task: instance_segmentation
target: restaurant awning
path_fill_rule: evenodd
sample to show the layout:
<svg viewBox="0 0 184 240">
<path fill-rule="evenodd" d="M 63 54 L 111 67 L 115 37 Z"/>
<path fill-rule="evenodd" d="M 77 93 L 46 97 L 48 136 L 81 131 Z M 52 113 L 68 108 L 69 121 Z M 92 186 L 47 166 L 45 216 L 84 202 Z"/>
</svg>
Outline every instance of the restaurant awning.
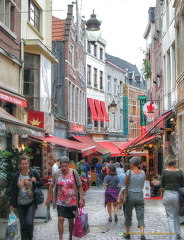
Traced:
<svg viewBox="0 0 184 240">
<path fill-rule="evenodd" d="M 32 126 L 26 123 L 25 123 L 18 119 L 8 113 L 3 109 L 0 106 L 0 132 L 6 133 L 22 135 L 25 134 L 37 137 L 44 137 L 45 135 L 45 130 L 37 127 Z"/>
<path fill-rule="evenodd" d="M 135 145 L 134 146 L 135 148 L 140 147 L 145 144 L 151 142 L 156 138 L 159 136 L 157 135 L 153 135 L 151 136 L 146 138 L 139 142 Z"/>
<path fill-rule="evenodd" d="M 94 100 L 97 112 L 98 117 L 100 121 L 104 121 L 104 116 L 102 112 L 99 100 L 96 99 Z"/>
<path fill-rule="evenodd" d="M 105 121 L 107 122 L 110 121 L 109 116 L 108 116 L 106 108 L 105 103 L 104 101 L 100 101 L 100 103 L 104 117 L 105 117 Z"/>
<path fill-rule="evenodd" d="M 166 113 L 159 117 L 154 123 L 149 126 L 145 133 L 140 135 L 132 140 L 130 140 L 132 141 L 126 144 L 123 144 L 123 145 L 119 147 L 123 150 L 127 148 L 130 148 L 134 146 L 138 143 L 143 140 L 147 137 L 148 137 L 152 130 L 162 123 L 163 119 L 164 121 L 165 119 L 173 114 L 173 111 L 170 111 Z"/>
<path fill-rule="evenodd" d="M 92 118 L 94 121 L 98 121 L 98 118 L 96 110 L 94 103 L 94 100 L 92 98 L 88 98 L 88 102 L 90 109 L 92 117 Z"/>
<path fill-rule="evenodd" d="M 25 107 L 27 107 L 27 100 L 25 98 L 18 94 L 12 93 L 8 91 L 1 89 L 0 90 L 0 99 L 5 100 L 3 101 L 11 102 L 11 103 Z"/>
<path fill-rule="evenodd" d="M 122 156 L 123 155 L 122 152 L 119 147 L 118 147 L 111 142 L 107 141 L 108 142 L 98 142 L 99 144 L 109 150 L 110 150 L 112 158 L 113 157 Z"/>
<path fill-rule="evenodd" d="M 92 138 L 84 136 L 75 136 L 73 135 L 74 138 L 79 141 L 83 143 L 90 144 L 91 146 L 95 146 L 96 148 L 96 152 L 97 152 L 102 155 L 102 158 L 106 158 L 110 156 L 111 154 L 111 152 L 107 149 L 102 146 L 98 143 L 93 140 Z"/>
<path fill-rule="evenodd" d="M 96 150 L 95 146 L 94 145 L 92 146 L 89 144 L 80 143 L 75 141 L 73 141 L 66 139 L 54 136 L 45 136 L 45 138 L 41 139 L 41 140 L 54 144 L 65 147 L 69 149 L 74 149 L 81 152 L 82 153 L 82 157 L 84 157 L 89 155 L 95 152 Z"/>
</svg>

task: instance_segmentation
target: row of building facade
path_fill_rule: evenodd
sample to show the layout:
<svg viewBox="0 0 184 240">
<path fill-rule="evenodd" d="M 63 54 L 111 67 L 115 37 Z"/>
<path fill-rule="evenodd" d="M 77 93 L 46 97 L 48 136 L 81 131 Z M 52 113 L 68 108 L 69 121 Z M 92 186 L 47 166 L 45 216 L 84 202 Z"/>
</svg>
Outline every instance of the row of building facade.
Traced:
<svg viewBox="0 0 184 240">
<path fill-rule="evenodd" d="M 33 148 L 34 156 L 32 164 L 41 167 L 44 177 L 48 176 L 53 162 L 64 154 L 68 154 L 71 159 L 77 161 L 84 157 L 93 162 L 100 158 L 115 157 L 119 160 L 125 156 L 133 154 L 147 157 L 145 162 L 149 173 L 159 174 L 163 166 L 163 159 L 169 154 L 177 155 L 181 168 L 184 149 L 181 143 L 183 138 L 182 127 L 183 120 L 182 51 L 182 12 L 184 1 L 168 0 L 163 1 L 157 0 L 155 7 L 151 7 L 148 12 L 148 23 L 144 35 L 146 47 L 144 65 L 144 74 L 140 73 L 136 66 L 119 58 L 106 53 L 106 42 L 102 37 L 94 45 L 87 41 L 85 34 L 85 23 L 81 18 L 80 13 L 74 14 L 74 5 L 68 5 L 67 15 L 65 19 L 60 19 L 52 15 L 52 0 L 17 0 L 13 1 L 0 0 L 1 13 L 0 18 L 0 61 L 1 65 L 0 76 L 0 149 L 5 149 L 9 146 L 23 147 L 28 146 Z M 148 101 L 152 102 L 148 107 L 157 106 L 157 112 L 154 117 L 146 117 L 143 113 L 143 106 Z M 113 112 L 111 106 L 116 107 Z"/>
</svg>

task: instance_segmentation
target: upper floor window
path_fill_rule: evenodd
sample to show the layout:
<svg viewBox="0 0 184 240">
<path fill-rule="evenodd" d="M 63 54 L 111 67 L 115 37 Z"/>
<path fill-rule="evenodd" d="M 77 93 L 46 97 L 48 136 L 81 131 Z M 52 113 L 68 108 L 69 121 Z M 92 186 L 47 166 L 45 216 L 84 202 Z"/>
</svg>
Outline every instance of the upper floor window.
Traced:
<svg viewBox="0 0 184 240">
<path fill-rule="evenodd" d="M 90 53 L 91 53 L 91 44 L 88 40 L 87 45 L 87 52 Z"/>
<path fill-rule="evenodd" d="M 110 88 L 111 76 L 109 74 L 107 77 L 107 91 L 110 92 Z"/>
<path fill-rule="evenodd" d="M 39 101 L 40 93 L 39 95 L 40 79 L 40 59 L 39 55 L 37 55 L 25 53 L 24 58 L 24 88 L 23 93 L 26 97 L 28 101 L 28 109 L 36 111 L 39 111 Z"/>
<path fill-rule="evenodd" d="M 71 64 L 72 66 L 73 64 L 74 59 L 73 61 L 74 58 L 74 48 L 71 44 L 69 51 L 69 61 Z"/>
<path fill-rule="evenodd" d="M 97 57 L 97 45 L 94 45 L 94 56 Z"/>
<path fill-rule="evenodd" d="M 100 48 L 100 60 L 103 60 L 103 50 L 104 49 Z"/>
<path fill-rule="evenodd" d="M 15 15 L 14 13 L 15 7 L 11 0 L 0 0 L 0 21 L 8 28 L 13 32 L 14 30 L 14 23 Z"/>
<path fill-rule="evenodd" d="M 94 68 L 94 87 L 98 88 L 97 87 L 97 70 L 98 69 Z"/>
<path fill-rule="evenodd" d="M 114 94 L 117 94 L 117 79 L 114 78 Z"/>
<path fill-rule="evenodd" d="M 90 85 L 91 85 L 91 66 L 89 65 L 87 65 L 87 84 Z"/>
<path fill-rule="evenodd" d="M 103 89 L 103 71 L 100 71 L 100 89 Z"/>
<path fill-rule="evenodd" d="M 40 31 L 40 11 L 33 1 L 31 0 L 29 0 L 29 22 L 35 27 L 37 31 Z"/>
</svg>

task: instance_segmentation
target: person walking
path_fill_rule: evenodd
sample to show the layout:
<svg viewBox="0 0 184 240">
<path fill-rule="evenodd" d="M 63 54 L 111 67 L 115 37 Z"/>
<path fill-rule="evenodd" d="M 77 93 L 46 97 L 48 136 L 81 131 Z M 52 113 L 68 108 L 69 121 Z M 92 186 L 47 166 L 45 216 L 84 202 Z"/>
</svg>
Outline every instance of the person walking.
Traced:
<svg viewBox="0 0 184 240">
<path fill-rule="evenodd" d="M 105 193 L 105 207 L 107 204 L 107 208 L 109 216 L 109 222 L 112 222 L 112 208 L 114 212 L 115 223 L 116 222 L 118 221 L 117 215 L 118 211 L 118 206 L 117 201 L 119 193 L 120 183 L 119 177 L 117 175 L 116 168 L 114 165 L 110 165 L 108 175 L 105 176 L 103 184 L 103 187 L 107 187 Z"/>
<path fill-rule="evenodd" d="M 49 188 L 47 198 L 45 203 L 48 207 L 50 203 L 50 197 L 52 193 L 53 188 L 54 188 L 53 197 L 53 207 L 54 209 L 57 205 L 58 218 L 58 222 L 59 240 L 63 240 L 64 224 L 65 217 L 66 219 L 67 217 L 69 224 L 69 240 L 72 240 L 72 233 L 74 225 L 74 219 L 75 217 L 74 212 L 76 212 L 78 206 L 83 207 L 84 205 L 83 194 L 82 183 L 80 179 L 80 177 L 78 173 L 75 169 L 70 169 L 69 167 L 70 161 L 68 157 L 67 156 L 63 156 L 62 158 L 61 156 L 61 167 L 58 171 L 54 172 L 53 176 L 52 181 Z M 79 192 L 79 197 L 78 195 Z"/>
<path fill-rule="evenodd" d="M 29 167 L 30 163 L 30 159 L 28 156 L 24 155 L 20 157 L 19 162 L 20 166 L 20 170 L 16 172 L 13 176 L 12 186 L 10 194 L 10 211 L 12 211 L 16 207 L 18 212 L 20 223 L 21 240 L 33 240 L 34 220 L 35 212 L 37 207 L 33 194 L 33 188 L 35 187 L 39 187 L 43 184 L 38 174 L 35 170 L 31 170 Z"/>
<path fill-rule="evenodd" d="M 138 227 L 140 228 L 141 234 L 141 240 L 145 240 L 144 231 L 145 224 L 144 223 L 144 203 L 143 192 L 143 188 L 145 177 L 145 173 L 144 171 L 139 169 L 140 162 L 140 158 L 136 157 L 133 157 L 129 160 L 130 164 L 130 170 L 127 171 L 124 183 L 124 188 L 127 188 L 128 192 L 128 199 L 125 205 L 126 212 L 125 217 L 125 223 L 126 231 L 123 235 L 124 238 L 129 239 L 130 239 L 130 228 L 132 220 L 132 212 L 134 208 L 135 208 L 137 220 L 138 220 Z"/>
<path fill-rule="evenodd" d="M 102 172 L 101 172 L 103 165 L 102 166 L 102 162 L 103 161 L 99 160 L 95 167 L 97 179 L 97 184 L 100 189 L 102 186 Z"/>
<path fill-rule="evenodd" d="M 166 167 L 167 168 L 163 170 L 161 174 L 161 184 L 164 189 L 163 199 L 163 203 L 165 208 L 168 224 L 170 236 L 170 240 L 181 239 L 180 224 L 179 216 L 178 211 L 179 213 L 178 193 L 178 188 L 183 187 L 184 187 L 184 178 L 182 170 L 178 169 L 176 166 L 176 160 L 174 156 L 169 155 L 166 159 L 165 161 Z"/>
<path fill-rule="evenodd" d="M 60 159 L 57 159 L 57 160 L 52 167 L 52 176 L 54 172 L 60 169 Z"/>
<path fill-rule="evenodd" d="M 91 168 L 89 164 L 87 163 L 85 159 L 80 160 L 84 163 L 84 165 L 85 169 L 84 169 L 87 181 L 88 185 L 89 188 L 89 174 L 91 174 Z"/>
</svg>

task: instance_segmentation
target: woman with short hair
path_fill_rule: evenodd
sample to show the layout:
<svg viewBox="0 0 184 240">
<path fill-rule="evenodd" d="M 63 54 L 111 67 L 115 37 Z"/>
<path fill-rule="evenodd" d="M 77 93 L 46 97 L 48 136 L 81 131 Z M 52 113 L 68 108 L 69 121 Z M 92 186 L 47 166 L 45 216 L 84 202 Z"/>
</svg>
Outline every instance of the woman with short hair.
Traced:
<svg viewBox="0 0 184 240">
<path fill-rule="evenodd" d="M 112 208 L 114 212 L 115 223 L 116 222 L 118 221 L 117 215 L 118 211 L 118 206 L 117 201 L 119 193 L 120 183 L 119 177 L 117 175 L 116 168 L 114 165 L 110 165 L 108 175 L 105 176 L 103 184 L 104 187 L 107 187 L 105 193 L 105 205 L 107 205 L 107 208 L 109 216 L 109 222 L 112 222 Z"/>
<path fill-rule="evenodd" d="M 178 215 L 179 209 L 178 196 L 178 192 L 177 190 L 182 187 L 184 187 L 184 178 L 182 170 L 178 169 L 176 166 L 176 160 L 174 156 L 169 155 L 166 159 L 165 162 L 166 168 L 162 171 L 161 178 L 161 184 L 164 189 L 163 199 L 163 203 L 165 207 L 166 214 L 168 222 L 170 236 L 170 240 L 181 239 L 180 225 L 179 214 Z"/>
<path fill-rule="evenodd" d="M 58 218 L 58 222 L 59 240 L 63 240 L 64 224 L 63 226 L 65 218 L 67 218 L 69 223 L 69 240 L 72 240 L 72 230 L 73 232 L 75 214 L 74 214 L 77 210 L 78 204 L 81 208 L 82 207 L 84 206 L 83 195 L 82 183 L 79 176 L 78 172 L 74 169 L 69 168 L 70 161 L 68 157 L 67 156 L 63 156 L 60 160 L 61 164 L 61 169 L 60 169 L 53 174 L 52 181 L 49 188 L 48 195 L 46 201 L 46 206 L 49 206 L 50 202 L 50 197 L 52 193 L 53 188 L 54 188 L 53 197 L 53 207 L 54 209 L 57 205 Z M 78 192 L 79 194 L 79 200 L 78 197 Z"/>
</svg>

